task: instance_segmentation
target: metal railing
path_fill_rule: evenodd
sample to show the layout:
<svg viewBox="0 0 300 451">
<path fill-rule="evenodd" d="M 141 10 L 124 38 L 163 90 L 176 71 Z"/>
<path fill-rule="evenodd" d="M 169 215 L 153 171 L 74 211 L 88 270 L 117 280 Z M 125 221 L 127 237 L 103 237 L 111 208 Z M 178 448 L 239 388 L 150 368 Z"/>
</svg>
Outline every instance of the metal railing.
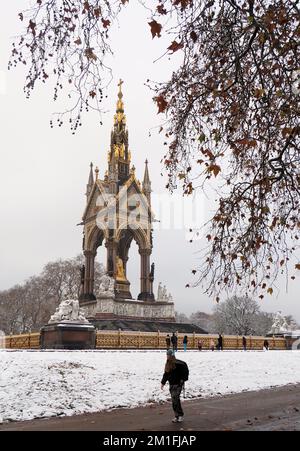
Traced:
<svg viewBox="0 0 300 451">
<path fill-rule="evenodd" d="M 96 338 L 96 349 L 166 349 L 166 339 L 167 333 L 158 332 L 147 332 L 125 331 L 118 330 L 114 331 L 97 331 Z M 3 342 L 4 349 L 40 349 L 40 333 L 29 333 L 27 334 L 5 336 Z M 216 335 L 207 334 L 203 335 L 194 333 L 192 334 L 180 334 L 178 335 L 178 349 L 183 349 L 183 336 L 187 335 L 188 339 L 187 349 L 198 349 L 199 342 L 201 342 L 203 351 L 211 348 L 211 343 L 212 339 L 216 347 L 218 336 Z M 241 336 L 223 335 L 223 350 L 234 350 L 243 349 L 243 342 Z M 265 337 L 247 336 L 246 341 L 248 350 L 262 350 L 264 345 Z M 276 338 L 268 337 L 269 349 L 283 350 L 287 349 L 287 342 L 285 338 Z"/>
</svg>

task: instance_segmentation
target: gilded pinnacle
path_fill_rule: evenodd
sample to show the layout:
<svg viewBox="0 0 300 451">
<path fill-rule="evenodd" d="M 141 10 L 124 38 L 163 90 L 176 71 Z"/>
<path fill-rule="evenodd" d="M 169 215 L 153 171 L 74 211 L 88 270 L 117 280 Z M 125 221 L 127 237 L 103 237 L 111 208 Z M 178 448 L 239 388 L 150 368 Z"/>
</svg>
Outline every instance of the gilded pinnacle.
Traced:
<svg viewBox="0 0 300 451">
<path fill-rule="evenodd" d="M 120 79 L 118 86 L 119 88 L 118 98 L 116 112 L 114 119 L 115 119 L 115 124 L 125 124 L 126 122 L 126 117 L 124 113 L 124 105 L 123 100 L 122 85 L 124 82 Z"/>
</svg>

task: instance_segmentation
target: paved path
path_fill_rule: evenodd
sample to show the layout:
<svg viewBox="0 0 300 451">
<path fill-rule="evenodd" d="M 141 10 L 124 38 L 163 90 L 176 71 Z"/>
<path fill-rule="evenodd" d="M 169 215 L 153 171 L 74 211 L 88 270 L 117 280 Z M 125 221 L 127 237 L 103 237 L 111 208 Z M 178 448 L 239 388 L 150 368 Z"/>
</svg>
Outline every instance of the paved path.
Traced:
<svg viewBox="0 0 300 451">
<path fill-rule="evenodd" d="M 117 409 L 112 411 L 68 417 L 35 420 L 23 422 L 16 422 L 0 425 L 0 431 L 59 431 L 63 430 L 76 431 L 186 431 L 221 430 L 300 430 L 300 385 L 290 385 L 285 387 L 255 392 L 248 392 L 221 397 L 188 401 L 184 401 L 185 421 L 179 425 L 170 423 L 172 416 L 171 404 L 167 403 L 161 405 L 157 404 L 145 407 L 130 409 Z"/>
</svg>

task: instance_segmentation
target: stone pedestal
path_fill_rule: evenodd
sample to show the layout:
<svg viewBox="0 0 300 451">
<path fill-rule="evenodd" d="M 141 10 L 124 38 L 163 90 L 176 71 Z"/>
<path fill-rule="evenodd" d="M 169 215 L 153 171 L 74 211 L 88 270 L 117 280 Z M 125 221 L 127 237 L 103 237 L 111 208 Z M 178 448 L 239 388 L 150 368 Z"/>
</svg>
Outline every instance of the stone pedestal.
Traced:
<svg viewBox="0 0 300 451">
<path fill-rule="evenodd" d="M 97 301 L 81 303 L 81 307 L 84 311 L 86 317 L 90 319 L 101 318 L 109 318 L 113 319 L 117 318 L 122 319 L 123 318 L 138 320 L 136 319 L 145 320 L 175 321 L 174 303 L 170 302 L 146 301 L 133 300 L 131 299 L 97 298 Z"/>
<path fill-rule="evenodd" d="M 122 281 L 117 280 L 115 284 L 115 288 L 116 298 L 121 299 L 132 299 L 132 296 L 130 292 L 130 282 L 126 280 Z"/>
<path fill-rule="evenodd" d="M 41 328 L 41 349 L 67 349 L 71 350 L 90 349 L 94 349 L 96 344 L 96 334 L 95 327 L 90 324 L 85 324 L 73 322 L 61 322 L 57 323 L 51 323 Z"/>
</svg>

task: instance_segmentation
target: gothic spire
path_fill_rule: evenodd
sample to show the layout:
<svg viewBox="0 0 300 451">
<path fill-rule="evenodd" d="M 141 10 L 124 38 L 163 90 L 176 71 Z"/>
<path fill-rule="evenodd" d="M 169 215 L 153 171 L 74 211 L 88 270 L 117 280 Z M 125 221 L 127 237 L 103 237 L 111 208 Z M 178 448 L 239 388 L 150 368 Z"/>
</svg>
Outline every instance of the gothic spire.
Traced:
<svg viewBox="0 0 300 451">
<path fill-rule="evenodd" d="M 117 105 L 115 117 L 115 124 L 120 124 L 122 125 L 126 123 L 126 117 L 124 113 L 124 106 L 122 89 L 122 85 L 124 82 L 120 79 L 118 86 L 119 88 Z"/>
<path fill-rule="evenodd" d="M 94 185 L 93 165 L 93 164 L 91 161 L 90 166 L 90 171 L 88 181 L 88 183 L 86 187 L 86 197 L 88 198 L 91 192 Z"/>
<path fill-rule="evenodd" d="M 109 165 L 109 174 L 114 168 L 116 164 L 117 167 L 117 178 L 121 184 L 125 182 L 128 178 L 130 173 L 130 152 L 128 146 L 128 131 L 126 127 L 126 117 L 124 113 L 124 107 L 122 87 L 123 83 L 121 79 L 117 87 L 119 87 L 118 98 L 116 108 L 116 112 L 114 116 L 114 124 L 111 135 L 111 144 L 110 148 L 108 161 Z"/>
<path fill-rule="evenodd" d="M 150 195 L 151 193 L 151 184 L 148 167 L 148 160 L 146 159 L 145 163 L 145 167 L 143 183 L 143 190 L 146 195 Z"/>
</svg>

